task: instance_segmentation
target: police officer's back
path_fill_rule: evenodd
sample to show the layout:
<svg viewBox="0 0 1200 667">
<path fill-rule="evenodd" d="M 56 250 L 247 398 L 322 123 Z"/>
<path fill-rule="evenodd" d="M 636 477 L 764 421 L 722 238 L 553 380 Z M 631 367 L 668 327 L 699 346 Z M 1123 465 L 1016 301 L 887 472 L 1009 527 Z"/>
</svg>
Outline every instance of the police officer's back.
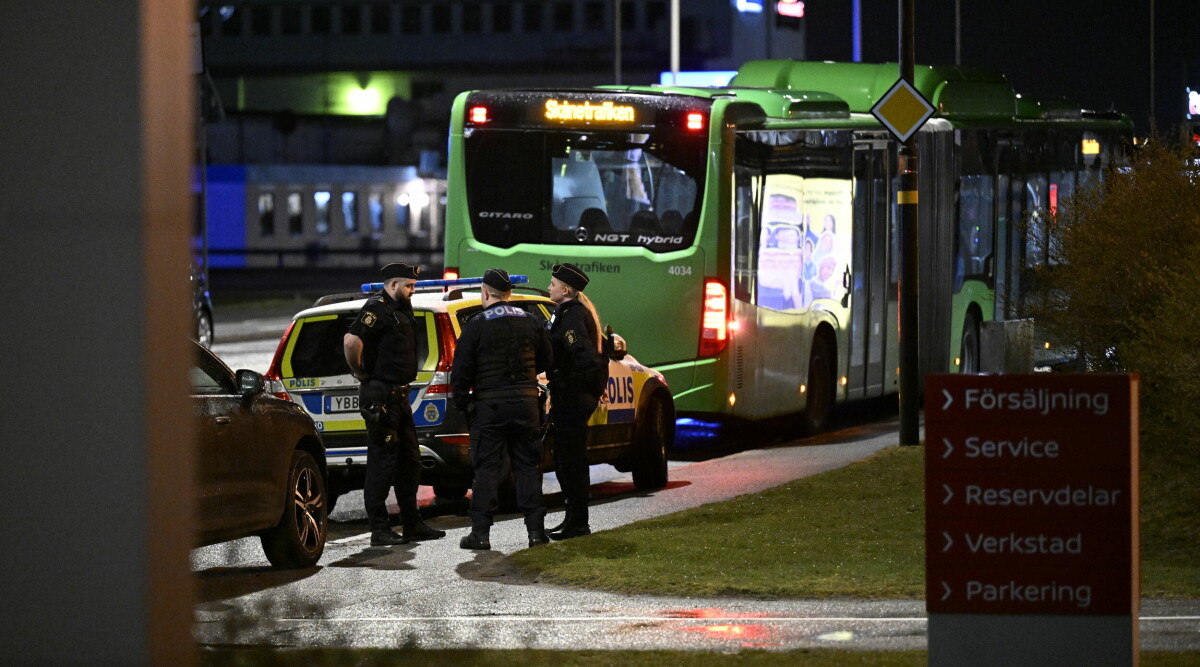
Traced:
<svg viewBox="0 0 1200 667">
<path fill-rule="evenodd" d="M 471 454 L 475 474 L 470 512 L 473 531 L 459 543 L 465 549 L 489 549 L 493 514 L 498 510 L 498 487 L 507 467 L 506 460 L 511 461 L 516 484 L 518 509 L 524 514 L 531 546 L 546 542 L 539 465 L 541 457 L 537 375 L 549 369 L 552 351 L 548 335 L 538 319 L 508 302 L 512 287 L 508 274 L 499 268 L 485 272 L 481 297 L 485 308 L 465 324 L 456 349 L 451 379 L 455 404 L 470 416 Z"/>
</svg>

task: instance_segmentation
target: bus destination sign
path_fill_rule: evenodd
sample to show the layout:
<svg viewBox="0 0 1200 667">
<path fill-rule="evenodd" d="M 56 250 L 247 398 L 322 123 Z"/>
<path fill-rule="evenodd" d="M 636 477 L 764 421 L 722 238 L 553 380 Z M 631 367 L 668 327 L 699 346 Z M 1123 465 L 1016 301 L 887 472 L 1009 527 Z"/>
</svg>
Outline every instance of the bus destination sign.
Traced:
<svg viewBox="0 0 1200 667">
<path fill-rule="evenodd" d="M 617 104 L 608 99 L 595 105 L 587 100 L 580 102 L 565 100 L 547 99 L 544 105 L 544 116 L 547 120 L 562 121 L 606 122 L 620 124 L 635 124 L 637 120 L 634 106 Z"/>
</svg>

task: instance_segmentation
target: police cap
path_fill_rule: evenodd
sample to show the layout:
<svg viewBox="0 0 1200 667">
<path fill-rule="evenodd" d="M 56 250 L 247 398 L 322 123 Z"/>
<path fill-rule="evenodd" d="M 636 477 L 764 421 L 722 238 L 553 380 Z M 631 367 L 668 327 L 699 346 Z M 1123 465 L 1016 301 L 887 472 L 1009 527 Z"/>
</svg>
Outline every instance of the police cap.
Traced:
<svg viewBox="0 0 1200 667">
<path fill-rule="evenodd" d="M 577 290 L 583 291 L 589 282 L 588 276 L 576 265 L 569 263 L 556 264 L 552 268 L 552 276 L 555 278 Z"/>
<path fill-rule="evenodd" d="M 381 273 L 384 280 L 395 278 L 410 279 L 417 279 L 420 272 L 420 268 L 403 262 L 396 262 L 385 265 L 381 270 Z"/>
<path fill-rule="evenodd" d="M 512 284 L 508 273 L 504 269 L 494 268 L 486 271 L 483 276 L 483 283 L 500 292 L 510 292 L 512 289 Z"/>
</svg>

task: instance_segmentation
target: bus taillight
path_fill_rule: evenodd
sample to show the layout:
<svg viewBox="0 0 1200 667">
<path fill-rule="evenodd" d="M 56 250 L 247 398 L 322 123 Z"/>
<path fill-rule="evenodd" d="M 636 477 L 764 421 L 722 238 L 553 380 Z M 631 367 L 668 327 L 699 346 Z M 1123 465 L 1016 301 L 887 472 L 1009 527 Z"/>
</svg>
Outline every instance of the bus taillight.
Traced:
<svg viewBox="0 0 1200 667">
<path fill-rule="evenodd" d="M 729 311 L 728 291 L 725 285 L 716 279 L 710 279 L 705 282 L 704 308 L 702 318 L 702 327 L 698 354 L 702 357 L 715 355 L 721 352 L 728 343 L 729 333 L 728 315 Z"/>
<path fill-rule="evenodd" d="M 469 114 L 469 118 L 471 122 L 480 124 L 489 122 L 487 107 L 481 106 L 470 107 Z"/>
<path fill-rule="evenodd" d="M 704 113 L 692 112 L 687 114 L 686 119 L 686 128 L 689 130 L 694 130 L 696 131 L 704 129 Z"/>
<path fill-rule="evenodd" d="M 455 280 L 459 278 L 459 270 L 455 267 L 446 267 L 443 272 L 442 278 L 445 280 Z"/>
</svg>

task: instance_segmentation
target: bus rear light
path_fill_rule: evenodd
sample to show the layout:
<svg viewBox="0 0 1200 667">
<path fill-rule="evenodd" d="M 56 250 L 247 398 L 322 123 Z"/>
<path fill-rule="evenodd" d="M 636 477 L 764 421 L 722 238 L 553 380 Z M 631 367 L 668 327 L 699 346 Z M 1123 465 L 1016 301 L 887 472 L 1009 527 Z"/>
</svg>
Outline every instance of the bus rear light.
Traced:
<svg viewBox="0 0 1200 667">
<path fill-rule="evenodd" d="M 460 275 L 459 271 L 457 267 L 446 267 L 443 272 L 443 280 L 457 280 Z"/>
<path fill-rule="evenodd" d="M 481 124 L 489 122 L 487 107 L 481 106 L 470 107 L 469 114 L 469 118 L 471 122 Z"/>
<path fill-rule="evenodd" d="M 697 112 L 689 112 L 686 117 L 686 128 L 689 130 L 698 131 L 704 129 L 705 121 L 704 114 Z"/>
<path fill-rule="evenodd" d="M 699 356 L 703 357 L 717 355 L 727 346 L 729 335 L 729 325 L 728 318 L 729 310 L 728 291 L 725 285 L 716 279 L 708 279 L 705 283 L 704 309 L 702 316 L 702 326 L 699 344 Z"/>
</svg>

